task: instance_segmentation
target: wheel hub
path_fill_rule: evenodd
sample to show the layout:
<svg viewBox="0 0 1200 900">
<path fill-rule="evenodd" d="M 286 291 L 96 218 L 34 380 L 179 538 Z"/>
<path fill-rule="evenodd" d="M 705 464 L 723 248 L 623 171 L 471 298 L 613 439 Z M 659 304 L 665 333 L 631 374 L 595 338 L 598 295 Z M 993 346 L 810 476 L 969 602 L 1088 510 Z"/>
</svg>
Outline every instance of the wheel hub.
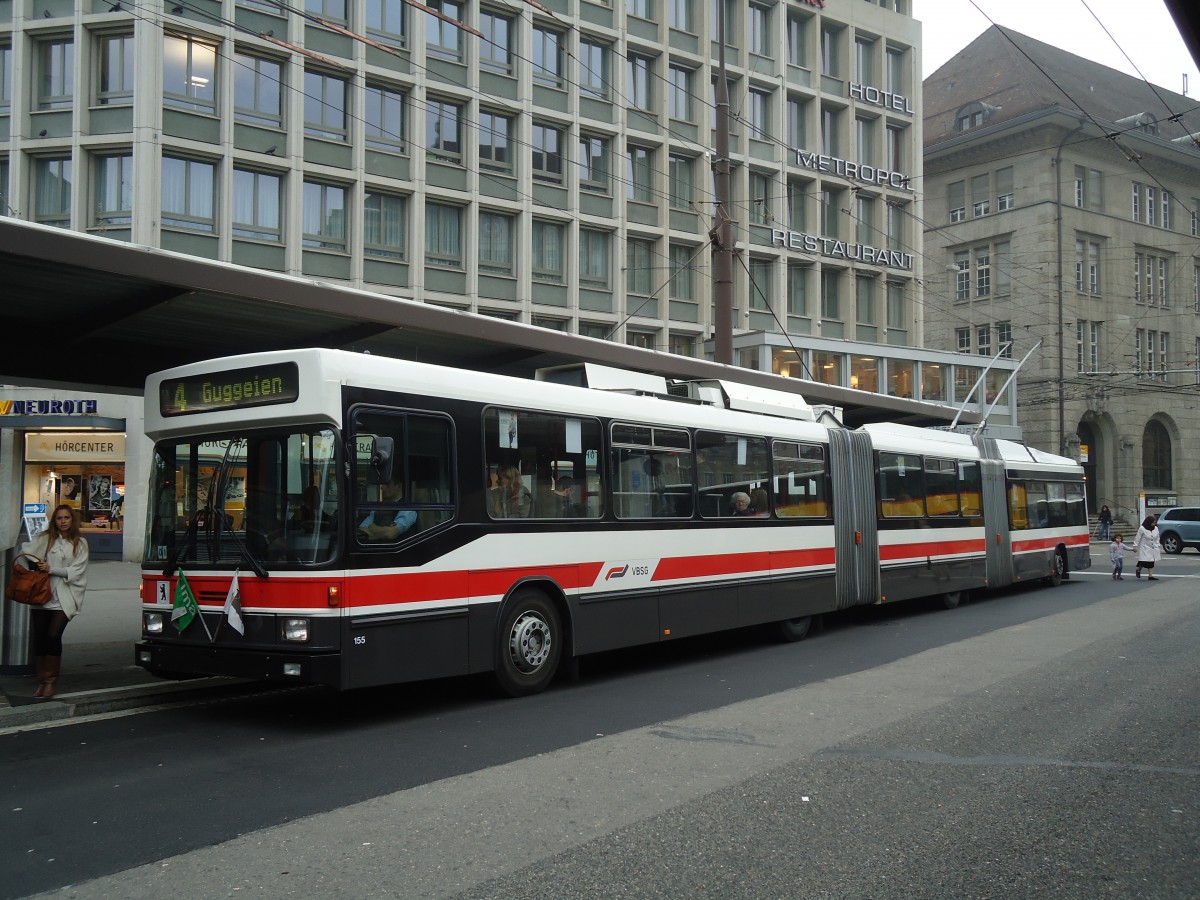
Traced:
<svg viewBox="0 0 1200 900">
<path fill-rule="evenodd" d="M 551 648 L 551 635 L 549 625 L 534 613 L 525 613 L 519 617 L 514 624 L 509 638 L 509 651 L 512 661 L 520 671 L 527 674 L 536 671 L 548 658 Z"/>
</svg>

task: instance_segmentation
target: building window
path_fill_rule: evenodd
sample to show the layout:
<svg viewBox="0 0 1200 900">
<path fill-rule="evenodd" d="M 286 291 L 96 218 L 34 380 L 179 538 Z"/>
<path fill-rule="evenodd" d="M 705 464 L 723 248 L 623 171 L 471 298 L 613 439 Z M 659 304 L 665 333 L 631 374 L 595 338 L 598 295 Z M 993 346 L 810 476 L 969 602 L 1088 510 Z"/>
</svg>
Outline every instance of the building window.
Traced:
<svg viewBox="0 0 1200 900">
<path fill-rule="evenodd" d="M 629 238 L 626 242 L 626 286 L 627 292 L 636 294 L 649 295 L 653 293 L 652 285 L 654 246 L 652 241 L 643 239 Z"/>
<path fill-rule="evenodd" d="M 772 260 L 752 257 L 749 262 L 749 308 L 753 310 L 765 311 L 770 309 Z"/>
<path fill-rule="evenodd" d="M 305 94 L 304 101 L 304 133 L 309 136 L 343 142 L 348 140 L 346 116 L 347 83 L 344 79 L 318 71 L 306 70 L 304 76 Z"/>
<path fill-rule="evenodd" d="M 1014 202 L 1013 167 L 1009 166 L 996 171 L 995 176 L 997 199 L 997 213 L 1013 209 Z"/>
<path fill-rule="evenodd" d="M 535 122 L 532 128 L 532 137 L 531 156 L 533 177 L 538 180 L 561 183 L 563 174 L 563 162 L 562 151 L 563 131 L 553 126 Z"/>
<path fill-rule="evenodd" d="M 479 215 L 479 271 L 490 274 L 513 275 L 515 216 L 487 211 L 481 211 Z"/>
<path fill-rule="evenodd" d="M 627 184 L 627 195 L 630 200 L 649 203 L 654 202 L 653 174 L 653 150 L 635 145 L 629 145 L 629 170 Z"/>
<path fill-rule="evenodd" d="M 0 157 L 0 216 L 8 216 L 13 212 L 9 204 L 9 192 L 8 188 L 9 174 L 9 164 L 6 157 Z"/>
<path fill-rule="evenodd" d="M 694 29 L 693 18 L 692 0 L 667 0 L 668 10 L 668 21 L 669 27 L 675 30 L 687 33 L 692 33 Z"/>
<path fill-rule="evenodd" d="M 903 49 L 890 46 L 886 48 L 885 57 L 886 70 L 885 75 L 885 90 L 894 94 L 906 94 L 908 82 L 907 75 L 907 52 Z"/>
<path fill-rule="evenodd" d="M 1077 207 L 1095 210 L 1101 210 L 1103 205 L 1102 201 L 1103 176 L 1099 171 L 1080 166 L 1075 166 L 1075 203 Z"/>
<path fill-rule="evenodd" d="M 855 145 L 858 160 L 863 163 L 875 162 L 875 142 L 874 135 L 876 120 L 872 118 L 855 117 Z"/>
<path fill-rule="evenodd" d="M 443 14 L 445 18 L 426 13 L 426 48 L 428 52 L 441 57 L 459 61 L 463 58 L 463 45 L 461 29 L 446 19 L 460 21 L 462 17 L 462 5 L 452 0 L 427 0 L 425 6 Z"/>
<path fill-rule="evenodd" d="M 823 25 L 821 29 L 821 75 L 833 77 L 840 77 L 842 69 L 840 46 L 840 31 Z"/>
<path fill-rule="evenodd" d="M 234 237 L 261 240 L 277 243 L 281 241 L 280 221 L 282 181 L 279 174 L 235 168 L 233 172 L 232 209 L 232 233 Z"/>
<path fill-rule="evenodd" d="M 628 330 L 626 334 L 626 345 L 633 346 L 642 349 L 650 349 L 652 350 L 657 348 L 657 332 Z"/>
<path fill-rule="evenodd" d="M 382 193 L 368 190 L 364 197 L 364 215 L 363 224 L 364 256 L 402 260 L 407 257 L 408 197 Z"/>
<path fill-rule="evenodd" d="M 887 286 L 887 328 L 891 331 L 908 331 L 908 318 L 906 298 L 906 285 L 902 282 L 888 281 Z"/>
<path fill-rule="evenodd" d="M 821 131 L 822 153 L 827 156 L 838 156 L 840 147 L 839 118 L 839 112 L 832 108 L 823 106 L 821 112 Z"/>
<path fill-rule="evenodd" d="M 607 46 L 591 40 L 581 40 L 579 46 L 579 87 L 581 93 L 600 98 L 607 98 L 611 79 L 609 71 L 609 50 Z"/>
<path fill-rule="evenodd" d="M 631 108 L 649 112 L 653 112 L 653 96 L 652 85 L 654 62 L 652 58 L 637 54 L 631 53 L 627 56 L 628 68 L 626 91 L 626 100 Z"/>
<path fill-rule="evenodd" d="M 1141 220 L 1141 198 L 1142 186 L 1138 183 L 1134 182 L 1132 185 L 1132 200 L 1131 217 L 1133 221 L 1138 222 Z"/>
<path fill-rule="evenodd" d="M 374 39 L 386 43 L 401 46 L 405 46 L 407 31 L 406 12 L 407 4 L 402 0 L 366 0 L 365 9 L 365 24 L 368 34 Z"/>
<path fill-rule="evenodd" d="M 977 248 L 974 252 L 975 274 L 975 294 L 976 298 L 991 296 L 991 269 L 989 248 Z"/>
<path fill-rule="evenodd" d="M 874 326 L 876 322 L 876 312 L 875 279 L 868 277 L 856 277 L 855 281 L 856 303 L 856 320 L 859 325 Z"/>
<path fill-rule="evenodd" d="M 971 353 L 971 329 L 968 327 L 955 328 L 957 352 L 962 353 Z"/>
<path fill-rule="evenodd" d="M 234 116 L 239 121 L 276 127 L 281 127 L 283 123 L 283 64 L 275 59 L 235 52 L 233 69 L 234 85 Z"/>
<path fill-rule="evenodd" d="M 554 87 L 561 87 L 564 79 L 564 54 L 563 45 L 564 37 L 562 33 L 536 26 L 533 30 L 533 73 L 535 81 Z"/>
<path fill-rule="evenodd" d="M 652 0 L 626 0 L 626 8 L 627 14 L 633 16 L 644 19 L 651 19 L 653 15 L 653 11 Z"/>
<path fill-rule="evenodd" d="M 609 139 L 580 133 L 579 144 L 580 188 L 587 191 L 604 194 L 609 193 Z"/>
<path fill-rule="evenodd" d="M 886 142 L 885 147 L 885 168 L 892 172 L 902 172 L 905 167 L 905 129 L 899 126 L 889 125 L 885 129 Z"/>
<path fill-rule="evenodd" d="M 755 90 L 750 90 L 747 99 L 747 120 L 751 136 L 766 140 L 770 139 L 772 126 L 770 112 L 772 98 L 770 92 Z"/>
<path fill-rule="evenodd" d="M 164 156 L 162 160 L 161 209 L 161 226 L 210 232 L 214 231 L 215 164 L 204 161 Z"/>
<path fill-rule="evenodd" d="M 131 153 L 98 156 L 95 159 L 95 176 L 93 210 L 93 224 L 98 226 L 127 225 L 132 222 L 133 158 Z"/>
<path fill-rule="evenodd" d="M 807 189 L 811 183 L 790 179 L 787 184 L 787 225 L 790 229 L 802 232 L 806 230 L 806 211 Z"/>
<path fill-rule="evenodd" d="M 1163 229 L 1171 229 L 1173 226 L 1171 196 L 1170 193 L 1164 190 L 1161 199 L 1161 219 L 1160 224 Z"/>
<path fill-rule="evenodd" d="M 887 223 L 887 245 L 891 248 L 903 248 L 907 246 L 905 226 L 907 214 L 907 205 L 899 201 L 888 200 L 886 205 Z"/>
<path fill-rule="evenodd" d="M 965 181 L 959 181 L 948 184 L 948 193 L 949 219 L 952 224 L 960 223 L 966 220 L 965 191 Z"/>
<path fill-rule="evenodd" d="M 873 85 L 877 83 L 874 74 L 874 59 L 875 41 L 856 38 L 854 43 L 855 57 L 855 81 L 861 85 Z"/>
<path fill-rule="evenodd" d="M 859 193 L 856 197 L 855 230 L 855 238 L 861 244 L 873 245 L 878 243 L 875 219 L 876 198 Z"/>
<path fill-rule="evenodd" d="M 506 74 L 512 74 L 513 49 L 512 45 L 513 19 L 483 8 L 480 12 L 480 25 L 479 29 L 483 40 L 477 41 L 480 67 Z"/>
<path fill-rule="evenodd" d="M 695 251 L 686 245 L 671 244 L 669 248 L 670 266 L 670 282 L 669 295 L 672 300 L 691 302 L 695 301 L 692 264 Z"/>
<path fill-rule="evenodd" d="M 752 3 L 748 6 L 747 17 L 747 39 L 750 53 L 765 57 L 774 58 L 773 47 L 773 36 L 771 32 L 771 8 Z"/>
<path fill-rule="evenodd" d="M 461 218 L 462 211 L 461 207 L 426 201 L 425 206 L 425 261 L 427 265 L 443 268 L 463 269 Z"/>
<path fill-rule="evenodd" d="M 807 29 L 809 20 L 808 16 L 789 15 L 787 21 L 787 65 L 801 68 L 807 68 Z"/>
<path fill-rule="evenodd" d="M 611 239 L 611 233 L 592 229 L 579 228 L 579 282 L 581 287 L 607 290 L 610 286 L 610 263 L 609 250 Z"/>
<path fill-rule="evenodd" d="M 461 163 L 462 157 L 461 124 L 462 120 L 462 105 L 433 98 L 426 98 L 426 149 L 433 159 L 443 162 Z"/>
<path fill-rule="evenodd" d="M 1003 358 L 1012 358 L 1012 328 L 1011 323 L 1007 322 L 996 323 L 996 336 L 997 344 L 1000 349 L 1000 356 Z"/>
<path fill-rule="evenodd" d="M 821 275 L 821 300 L 822 306 L 821 313 L 822 319 L 831 320 L 837 320 L 841 319 L 840 302 L 840 285 L 841 279 L 839 271 L 831 269 L 823 269 Z"/>
<path fill-rule="evenodd" d="M 478 130 L 479 148 L 479 164 L 482 168 L 511 173 L 513 166 L 511 151 L 511 139 L 513 119 L 509 116 L 480 109 Z"/>
<path fill-rule="evenodd" d="M 128 104 L 132 102 L 134 82 L 134 41 L 132 33 L 118 35 L 103 35 L 99 37 L 99 74 L 96 101 L 99 105 Z"/>
<path fill-rule="evenodd" d="M 823 236 L 833 238 L 839 238 L 841 229 L 841 205 L 842 195 L 841 191 L 824 190 L 820 191 L 821 206 L 821 231 Z"/>
<path fill-rule="evenodd" d="M 367 84 L 365 89 L 364 126 L 364 135 L 367 146 L 385 151 L 404 152 L 406 139 L 405 119 L 406 95 L 401 91 L 387 88 L 380 85 Z"/>
<path fill-rule="evenodd" d="M 973 217 L 981 217 L 991 213 L 990 201 L 989 176 L 986 174 L 975 176 L 970 179 Z"/>
<path fill-rule="evenodd" d="M 71 200 L 73 173 L 72 160 L 68 157 L 60 158 L 37 158 L 33 161 L 34 179 L 34 221 L 43 224 L 66 228 L 70 228 L 71 218 Z"/>
<path fill-rule="evenodd" d="M 564 238 L 565 229 L 562 223 L 534 220 L 532 224 L 532 249 L 531 256 L 532 276 L 534 281 L 560 284 L 565 282 Z"/>
<path fill-rule="evenodd" d="M 696 344 L 696 340 L 695 336 L 672 332 L 669 336 L 669 352 L 676 355 L 688 357 L 695 357 Z"/>
<path fill-rule="evenodd" d="M 971 274 L 970 269 L 970 254 L 966 251 L 955 252 L 954 270 L 955 268 L 955 301 L 965 301 L 970 299 Z"/>
<path fill-rule="evenodd" d="M 1100 294 L 1100 247 L 1099 242 L 1082 239 L 1076 239 L 1076 290 L 1094 295 Z"/>
<path fill-rule="evenodd" d="M 694 161 L 692 157 L 672 154 L 669 158 L 669 184 L 670 204 L 672 208 L 694 211 L 693 202 L 694 193 L 693 172 Z"/>
<path fill-rule="evenodd" d="M 803 148 L 806 143 L 806 120 L 807 102 L 800 97 L 788 96 L 787 101 L 787 139 L 789 148 Z"/>
<path fill-rule="evenodd" d="M 598 340 L 608 340 L 612 335 L 613 330 L 610 326 L 600 323 L 585 322 L 581 321 L 578 325 L 578 335 Z"/>
<path fill-rule="evenodd" d="M 977 343 L 976 350 L 978 355 L 991 356 L 992 352 L 991 339 L 991 330 L 990 325 L 986 325 L 977 326 L 976 333 L 976 339 Z"/>
<path fill-rule="evenodd" d="M 74 79 L 74 41 L 68 39 L 49 39 L 40 41 L 37 46 L 38 60 L 37 83 L 37 108 L 42 110 L 57 109 L 70 109 L 73 103 Z"/>
<path fill-rule="evenodd" d="M 346 0 L 305 0 L 304 7 L 305 11 L 315 14 L 323 18 L 339 22 L 343 24 L 347 23 L 346 6 Z"/>
<path fill-rule="evenodd" d="M 165 104 L 178 108 L 202 112 L 215 113 L 216 84 L 216 46 L 202 42 L 190 36 L 182 37 L 167 34 L 163 38 L 163 99 Z"/>
<path fill-rule="evenodd" d="M 11 105 L 12 81 L 12 49 L 9 43 L 0 43 L 0 113 L 7 113 Z"/>
<path fill-rule="evenodd" d="M 749 175 L 749 218 L 750 224 L 764 226 L 772 220 L 771 209 L 772 198 L 770 177 L 763 173 L 751 171 Z"/>
<path fill-rule="evenodd" d="M 303 247 L 345 253 L 347 244 L 346 206 L 346 188 L 339 185 L 317 182 L 305 181 L 303 185 L 302 242 Z"/>
<path fill-rule="evenodd" d="M 681 66 L 672 65 L 668 69 L 668 79 L 669 115 L 671 119 L 687 122 L 693 121 L 692 102 L 692 70 Z"/>
<path fill-rule="evenodd" d="M 808 317 L 807 290 L 807 282 L 810 266 L 791 264 L 787 266 L 787 311 L 790 316 Z"/>
<path fill-rule="evenodd" d="M 1142 448 L 1143 454 L 1143 488 L 1168 489 L 1173 488 L 1172 471 L 1172 450 L 1170 437 L 1165 427 L 1157 420 L 1150 420 L 1145 427 L 1143 434 Z"/>
</svg>

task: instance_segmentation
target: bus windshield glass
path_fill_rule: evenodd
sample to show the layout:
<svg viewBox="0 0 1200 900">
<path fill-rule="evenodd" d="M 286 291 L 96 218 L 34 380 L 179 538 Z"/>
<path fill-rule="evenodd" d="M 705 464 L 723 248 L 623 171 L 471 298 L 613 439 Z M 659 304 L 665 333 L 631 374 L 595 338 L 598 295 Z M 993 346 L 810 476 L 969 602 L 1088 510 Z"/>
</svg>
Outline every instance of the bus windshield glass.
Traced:
<svg viewBox="0 0 1200 900">
<path fill-rule="evenodd" d="M 189 569 L 246 567 L 259 571 L 279 566 L 316 565 L 331 562 L 337 554 L 340 507 L 336 474 L 337 439 L 330 429 L 210 437 L 159 443 L 155 450 L 149 497 L 146 560 Z"/>
</svg>

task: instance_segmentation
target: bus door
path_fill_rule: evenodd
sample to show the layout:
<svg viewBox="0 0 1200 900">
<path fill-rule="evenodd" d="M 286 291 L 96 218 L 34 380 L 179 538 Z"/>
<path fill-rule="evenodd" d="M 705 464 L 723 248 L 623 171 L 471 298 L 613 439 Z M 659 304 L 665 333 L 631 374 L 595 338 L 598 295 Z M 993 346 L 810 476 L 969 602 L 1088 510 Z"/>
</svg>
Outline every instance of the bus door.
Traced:
<svg viewBox="0 0 1200 900">
<path fill-rule="evenodd" d="M 834 524 L 836 581 L 835 592 L 838 609 L 880 601 L 879 551 L 873 454 L 869 433 L 832 428 L 829 433 Z"/>
<path fill-rule="evenodd" d="M 980 459 L 986 550 L 986 577 L 988 587 L 995 588 L 1012 584 L 1014 575 L 1004 463 L 998 459 Z"/>
</svg>

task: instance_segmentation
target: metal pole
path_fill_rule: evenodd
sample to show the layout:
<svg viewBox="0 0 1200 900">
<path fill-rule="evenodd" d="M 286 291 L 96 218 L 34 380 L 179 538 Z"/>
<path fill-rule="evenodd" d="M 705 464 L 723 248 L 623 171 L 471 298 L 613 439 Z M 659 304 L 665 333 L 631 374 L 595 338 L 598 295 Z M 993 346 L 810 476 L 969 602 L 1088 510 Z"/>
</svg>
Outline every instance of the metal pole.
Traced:
<svg viewBox="0 0 1200 900">
<path fill-rule="evenodd" d="M 730 138 L 729 114 L 730 110 L 725 55 L 725 0 L 713 0 L 717 3 L 718 73 L 716 89 L 716 157 L 713 164 L 715 197 L 715 221 L 709 236 L 713 243 L 713 294 L 715 306 L 714 336 L 716 362 L 729 365 L 733 363 L 732 331 L 733 327 L 733 234 L 731 216 L 731 203 L 729 146 Z"/>
</svg>

